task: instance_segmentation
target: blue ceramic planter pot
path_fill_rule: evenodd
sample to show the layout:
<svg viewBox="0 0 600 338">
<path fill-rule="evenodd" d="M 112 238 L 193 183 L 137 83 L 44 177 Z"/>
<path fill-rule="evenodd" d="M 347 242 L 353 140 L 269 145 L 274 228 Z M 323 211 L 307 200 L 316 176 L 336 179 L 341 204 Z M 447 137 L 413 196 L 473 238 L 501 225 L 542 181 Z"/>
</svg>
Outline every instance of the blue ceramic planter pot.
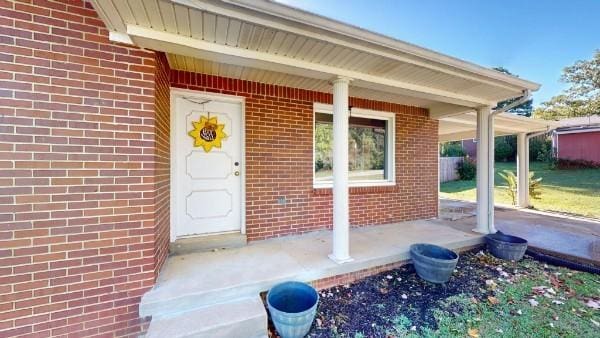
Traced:
<svg viewBox="0 0 600 338">
<path fill-rule="evenodd" d="M 311 286 L 305 283 L 291 281 L 278 284 L 269 290 L 267 297 L 267 303 L 271 318 L 279 335 L 283 338 L 302 338 L 308 333 L 315 317 L 319 298 L 317 291 Z"/>
<path fill-rule="evenodd" d="M 410 255 L 417 273 L 422 279 L 430 282 L 439 284 L 447 282 L 455 269 L 459 256 L 454 252 L 448 249 L 436 245 L 428 244 L 413 244 L 410 248 Z"/>
</svg>

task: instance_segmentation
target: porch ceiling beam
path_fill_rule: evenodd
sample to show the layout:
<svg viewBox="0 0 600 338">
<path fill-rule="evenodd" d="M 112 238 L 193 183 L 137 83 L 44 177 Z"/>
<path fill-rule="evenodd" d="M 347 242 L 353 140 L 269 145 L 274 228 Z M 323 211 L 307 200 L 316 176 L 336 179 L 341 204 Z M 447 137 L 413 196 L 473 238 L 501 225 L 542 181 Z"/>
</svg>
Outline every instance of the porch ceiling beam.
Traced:
<svg viewBox="0 0 600 338">
<path fill-rule="evenodd" d="M 476 132 L 475 130 L 471 130 L 469 131 L 465 131 L 456 133 L 440 134 L 439 137 L 439 142 L 455 141 L 468 139 L 472 139 L 476 138 Z"/>
<path fill-rule="evenodd" d="M 417 47 L 362 29 L 357 28 L 352 34 L 344 32 L 345 24 L 328 19 L 320 18 L 310 13 L 294 10 L 275 3 L 263 3 L 258 1 L 230 0 L 211 2 L 195 0 L 171 0 L 172 2 L 192 8 L 231 17 L 240 20 L 267 27 L 273 28 L 287 32 L 317 39 L 356 50 L 366 51 L 375 55 L 441 72 L 461 78 L 509 90 L 516 91 L 515 96 L 519 95 L 522 90 L 521 86 L 531 87 L 535 90 L 540 86 L 531 82 L 515 78 L 509 80 L 518 82 L 518 85 L 512 85 L 482 78 L 485 75 L 475 76 L 434 64 L 442 62 L 431 56 L 425 61 L 417 60 L 426 56 L 417 54 Z M 315 34 L 314 30 L 303 28 L 299 25 L 310 25 L 314 28 L 331 32 L 355 39 L 359 39 L 374 45 L 388 49 L 398 50 L 413 57 L 403 56 L 393 52 L 387 52 L 379 48 L 369 48 L 363 44 L 356 43 L 345 39 L 337 38 L 329 34 Z M 477 67 L 464 61 L 452 59 L 453 63 L 459 63 L 451 66 L 457 69 L 459 65 Z M 493 74 L 491 70 L 485 69 L 490 77 L 498 80 L 505 74 Z M 293 19 L 294 14 L 302 17 L 295 20 L 296 24 L 285 23 Z M 401 50 L 392 44 L 404 44 L 407 50 Z M 253 14 L 257 9 L 271 16 Z M 275 21 L 272 16 L 277 17 L 284 20 Z M 237 8 L 244 7 L 245 11 Z M 319 23 L 312 23 L 315 19 Z M 279 8 L 275 12 L 274 7 Z"/>
<path fill-rule="evenodd" d="M 467 130 L 469 131 L 464 131 L 448 133 L 438 134 L 438 142 L 457 141 L 471 139 L 476 139 L 477 135 L 476 134 L 476 130 Z M 496 137 L 501 136 L 512 135 L 516 133 L 497 131 L 495 134 Z"/>
<path fill-rule="evenodd" d="M 495 131 L 506 132 L 513 134 L 524 132 L 528 132 L 530 128 L 524 127 L 520 127 L 515 125 L 507 126 L 503 124 L 497 123 L 495 126 Z M 443 121 L 448 122 L 455 123 L 463 125 L 476 127 L 478 121 L 473 121 L 465 119 L 458 118 L 454 118 L 450 117 L 451 118 L 444 118 Z M 496 122 L 501 122 L 500 120 Z"/>
<path fill-rule="evenodd" d="M 223 45 L 134 25 L 127 25 L 127 33 L 134 43 L 141 47 L 195 57 L 202 58 L 213 61 L 241 65 L 263 69 L 278 71 L 306 77 L 311 77 L 326 80 L 336 76 L 352 78 L 356 86 L 377 89 L 391 88 L 413 96 L 443 102 L 474 107 L 485 105 L 489 106 L 496 103 L 477 97 L 469 96 L 433 88 L 375 76 L 363 73 L 291 58 L 283 56 Z"/>
<path fill-rule="evenodd" d="M 429 107 L 429 117 L 433 119 L 437 119 L 437 120 L 448 117 L 460 115 L 470 112 L 475 111 L 474 108 L 464 106 L 452 105 L 441 103 L 443 104 L 436 104 Z"/>
</svg>

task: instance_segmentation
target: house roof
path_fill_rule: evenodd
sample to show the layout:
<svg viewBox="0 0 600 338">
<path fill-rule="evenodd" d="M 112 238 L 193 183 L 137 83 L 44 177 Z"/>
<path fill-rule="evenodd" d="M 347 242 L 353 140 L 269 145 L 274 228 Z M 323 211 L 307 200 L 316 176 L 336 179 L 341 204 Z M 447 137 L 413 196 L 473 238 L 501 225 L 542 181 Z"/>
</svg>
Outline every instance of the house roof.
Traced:
<svg viewBox="0 0 600 338">
<path fill-rule="evenodd" d="M 564 119 L 557 121 L 559 126 L 555 131 L 560 134 L 569 133 L 575 133 L 596 131 L 600 131 L 600 115 L 589 115 L 591 116 L 577 117 Z"/>
<path fill-rule="evenodd" d="M 506 74 L 355 26 L 276 2 L 263 0 L 91 0 L 110 32 L 110 37 L 113 41 L 129 43 L 145 48 L 166 52 L 171 68 L 331 93 L 330 81 L 337 76 L 351 77 L 350 95 L 358 97 L 427 108 L 432 118 L 440 119 L 440 138 L 474 134 L 476 125 L 473 119 L 475 109 L 484 106 L 496 106 L 498 101 L 521 96 L 526 91 L 539 90 L 539 84 Z M 498 125 L 500 132 L 538 131 L 541 127 L 537 122 L 501 116 Z"/>
<path fill-rule="evenodd" d="M 568 118 L 557 121 L 560 127 L 560 128 L 567 127 L 584 127 L 596 125 L 600 125 L 600 115 L 591 115 L 587 116 L 577 117 L 572 118 Z"/>
<path fill-rule="evenodd" d="M 538 90 L 539 84 L 505 74 L 354 26 L 275 2 L 262 0 L 145 0 L 91 0 L 105 23 L 114 41 L 129 42 L 142 47 L 166 52 L 172 68 L 327 92 L 331 91 L 329 81 L 337 75 L 352 78 L 350 92 L 352 96 L 399 103 L 428 108 L 437 117 L 448 111 L 467 110 L 486 105 L 495 106 L 498 101 L 519 96 L 526 90 Z"/>
</svg>

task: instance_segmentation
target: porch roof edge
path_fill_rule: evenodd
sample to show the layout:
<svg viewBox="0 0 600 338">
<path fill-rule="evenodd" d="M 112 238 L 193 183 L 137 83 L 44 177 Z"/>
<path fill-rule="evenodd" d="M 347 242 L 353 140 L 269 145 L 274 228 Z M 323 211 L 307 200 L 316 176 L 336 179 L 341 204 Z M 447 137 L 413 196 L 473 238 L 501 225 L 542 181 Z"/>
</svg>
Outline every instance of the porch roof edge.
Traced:
<svg viewBox="0 0 600 338">
<path fill-rule="evenodd" d="M 409 54 L 434 62 L 442 64 L 491 79 L 533 91 L 537 91 L 541 86 L 541 84 L 491 69 L 466 60 L 451 56 L 423 47 L 354 25 L 292 6 L 270 0 L 221 0 L 224 2 L 271 15 L 284 19 L 311 26 L 348 37 L 360 40 L 364 42 L 388 48 Z"/>
</svg>

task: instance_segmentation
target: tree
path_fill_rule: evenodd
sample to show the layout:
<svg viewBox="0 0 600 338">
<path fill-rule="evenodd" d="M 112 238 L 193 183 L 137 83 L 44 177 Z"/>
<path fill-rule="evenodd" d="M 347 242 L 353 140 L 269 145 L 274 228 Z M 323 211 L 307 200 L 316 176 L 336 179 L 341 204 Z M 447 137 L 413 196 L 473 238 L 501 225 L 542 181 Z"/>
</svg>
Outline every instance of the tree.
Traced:
<svg viewBox="0 0 600 338">
<path fill-rule="evenodd" d="M 505 162 L 509 160 L 514 154 L 514 148 L 509 144 L 507 139 L 502 137 L 497 137 L 499 138 L 495 138 L 495 160 L 498 161 L 503 161 Z"/>
<path fill-rule="evenodd" d="M 450 142 L 445 142 L 441 144 L 440 151 L 440 155 L 443 157 L 460 157 L 465 156 L 465 153 L 463 149 L 462 145 L 460 141 L 448 141 Z"/>
<path fill-rule="evenodd" d="M 507 112 L 522 116 L 530 117 L 532 115 L 533 107 L 533 99 L 531 99 L 516 107 L 509 109 Z M 498 103 L 496 108 L 501 108 L 505 106 L 510 104 L 519 99 L 520 98 L 514 98 L 512 99 L 506 100 Z M 494 67 L 493 69 L 499 72 L 509 75 L 516 76 L 509 71 L 503 67 Z"/>
<path fill-rule="evenodd" d="M 568 83 L 569 87 L 562 93 L 541 104 L 541 106 L 534 111 L 534 117 L 543 119 L 554 120 L 571 117 L 587 116 L 600 113 L 600 50 L 596 50 L 594 56 L 589 60 L 579 60 L 572 65 L 564 68 L 561 81 Z"/>
</svg>

